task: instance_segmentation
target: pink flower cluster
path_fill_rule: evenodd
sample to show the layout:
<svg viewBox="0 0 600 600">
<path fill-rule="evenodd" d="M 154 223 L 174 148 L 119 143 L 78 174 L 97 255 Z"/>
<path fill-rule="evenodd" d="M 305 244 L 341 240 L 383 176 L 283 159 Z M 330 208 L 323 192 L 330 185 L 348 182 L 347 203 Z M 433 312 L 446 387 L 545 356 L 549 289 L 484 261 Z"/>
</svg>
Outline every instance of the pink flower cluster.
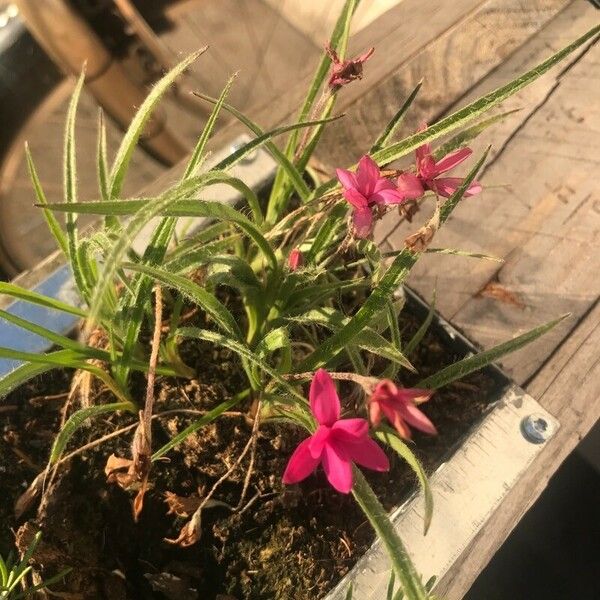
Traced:
<svg viewBox="0 0 600 600">
<path fill-rule="evenodd" d="M 340 400 L 330 375 L 323 369 L 319 369 L 315 374 L 310 387 L 309 400 L 311 411 L 318 424 L 316 431 L 308 438 L 299 444 L 290 459 L 283 476 L 283 483 L 288 484 L 298 483 L 310 475 L 321 463 L 330 484 L 340 493 L 350 493 L 353 484 L 352 463 L 380 472 L 389 470 L 389 461 L 384 452 L 369 436 L 369 425 L 366 419 L 358 418 L 340 419 L 341 407 Z M 415 405 L 416 401 L 426 401 L 432 393 L 427 390 L 399 389 L 390 380 L 384 380 L 377 385 L 369 403 L 370 418 L 374 426 L 379 426 L 382 413 L 388 418 L 403 438 L 410 438 L 410 432 L 406 423 L 429 434 L 437 433 L 432 423 Z"/>
<path fill-rule="evenodd" d="M 470 148 L 461 148 L 436 161 L 428 143 L 416 149 L 416 173 L 401 173 L 395 182 L 383 176 L 377 164 L 367 154 L 360 159 L 356 173 L 343 169 L 336 169 L 336 174 L 343 188 L 343 195 L 353 208 L 352 215 L 354 235 L 358 238 L 366 238 L 372 233 L 375 218 L 374 211 L 388 205 L 400 204 L 410 199 L 416 199 L 422 196 L 428 189 L 441 196 L 450 197 L 463 183 L 463 178 L 455 177 L 439 177 L 444 173 L 452 169 L 464 161 L 473 153 Z M 467 189 L 465 196 L 471 196 L 481 191 L 481 185 L 475 181 Z M 424 124 L 419 131 L 426 129 Z"/>
</svg>

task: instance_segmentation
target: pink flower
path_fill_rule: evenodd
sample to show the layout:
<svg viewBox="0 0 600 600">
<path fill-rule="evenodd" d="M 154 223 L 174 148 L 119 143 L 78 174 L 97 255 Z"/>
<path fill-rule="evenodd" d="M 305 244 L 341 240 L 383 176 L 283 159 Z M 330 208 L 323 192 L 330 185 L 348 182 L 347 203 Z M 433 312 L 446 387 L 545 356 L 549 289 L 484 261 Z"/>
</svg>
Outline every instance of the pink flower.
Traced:
<svg viewBox="0 0 600 600">
<path fill-rule="evenodd" d="M 298 248 L 294 248 L 288 256 L 287 264 L 291 272 L 295 271 L 299 268 L 304 264 L 304 258 L 302 252 Z"/>
<path fill-rule="evenodd" d="M 368 421 L 360 418 L 340 419 L 340 401 L 332 379 L 324 369 L 319 369 L 315 374 L 310 387 L 309 397 L 311 410 L 317 421 L 318 427 L 314 434 L 299 444 L 290 459 L 283 476 L 283 483 L 288 484 L 296 483 L 308 477 L 321 462 L 326 475 L 331 485 L 341 493 L 349 493 L 352 487 L 352 463 L 356 463 L 370 469 L 381 471 L 389 471 L 389 462 L 384 452 L 368 435 Z"/>
<path fill-rule="evenodd" d="M 409 173 L 402 173 L 398 179 L 398 190 L 404 193 L 421 191 L 420 196 L 426 190 L 430 190 L 444 197 L 449 197 L 458 189 L 463 182 L 463 178 L 455 177 L 438 177 L 442 174 L 454 168 L 468 158 L 473 153 L 470 148 L 461 148 L 450 153 L 436 162 L 429 144 L 424 144 L 416 150 L 416 175 Z M 479 182 L 473 181 L 465 193 L 465 197 L 472 196 L 480 192 L 482 188 Z M 423 124 L 418 131 L 426 131 L 427 125 Z"/>
<path fill-rule="evenodd" d="M 411 196 L 397 189 L 391 181 L 382 176 L 378 166 L 369 156 L 365 155 L 360 159 L 356 173 L 343 169 L 336 169 L 337 176 L 344 189 L 343 194 L 345 198 L 353 207 L 353 224 L 356 237 L 363 238 L 370 236 L 373 226 L 373 218 L 372 207 L 379 205 L 399 204 Z"/>
<path fill-rule="evenodd" d="M 329 86 L 336 89 L 353 81 L 362 78 L 363 65 L 371 56 L 374 52 L 374 48 L 371 48 L 362 54 L 352 59 L 341 61 L 336 52 L 331 46 L 327 45 L 324 49 L 333 63 L 329 80 Z"/>
<path fill-rule="evenodd" d="M 411 433 L 408 425 L 431 435 L 437 434 L 436 428 L 423 412 L 418 409 L 416 405 L 427 401 L 433 393 L 431 390 L 411 388 L 413 389 L 398 388 L 391 380 L 382 380 L 377 385 L 369 401 L 369 416 L 372 424 L 378 427 L 383 413 L 398 432 L 401 437 L 407 439 L 411 439 Z"/>
</svg>

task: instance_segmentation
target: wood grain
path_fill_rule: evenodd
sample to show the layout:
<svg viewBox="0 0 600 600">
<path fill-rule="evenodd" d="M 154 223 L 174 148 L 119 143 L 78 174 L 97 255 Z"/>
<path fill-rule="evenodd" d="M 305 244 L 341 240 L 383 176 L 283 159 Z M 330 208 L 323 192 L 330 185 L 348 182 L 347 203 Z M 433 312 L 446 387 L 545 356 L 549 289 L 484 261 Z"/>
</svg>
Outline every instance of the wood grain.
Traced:
<svg viewBox="0 0 600 600">
<path fill-rule="evenodd" d="M 476 152 L 491 142 L 495 151 L 485 170 L 484 182 L 491 187 L 478 197 L 464 201 L 436 239 L 433 245 L 493 254 L 507 260 L 504 264 L 451 257 L 425 257 L 412 272 L 409 284 L 426 297 L 430 297 L 434 286 L 443 291 L 438 306 L 443 315 L 485 348 L 566 312 L 572 312 L 574 317 L 526 349 L 505 359 L 502 366 L 522 385 L 539 368 L 600 295 L 600 283 L 590 268 L 597 260 L 600 231 L 600 199 L 596 182 L 588 175 L 600 164 L 600 112 L 593 98 L 600 76 L 600 70 L 595 47 L 588 47 L 506 104 L 505 109 L 521 105 L 525 109 L 508 118 L 502 127 L 489 130 L 475 144 Z M 593 24 L 594 10 L 582 0 L 574 3 L 531 42 L 478 86 L 469 97 L 474 97 L 513 77 L 588 29 Z M 392 246 L 400 245 L 409 229 L 405 226 L 390 233 L 387 239 Z"/>
<path fill-rule="evenodd" d="M 543 491 L 553 473 L 596 422 L 600 413 L 600 305 L 597 301 L 593 308 L 571 333 L 569 338 L 543 367 L 527 387 L 527 391 L 541 403 L 562 424 L 560 429 L 519 481 L 511 490 L 495 513 L 493 519 L 480 530 L 477 536 L 437 587 L 439 594 L 449 600 L 457 600 L 461 598 L 518 522 Z"/>
<path fill-rule="evenodd" d="M 379 134 L 418 81 L 424 78 L 423 86 L 398 135 L 413 133 L 420 121 L 433 121 L 484 76 L 496 67 L 567 4 L 564 0 L 462 0 L 458 2 L 422 2 L 418 0 L 405 0 L 401 4 L 381 17 L 353 39 L 350 48 L 353 54 L 373 44 L 377 50 L 366 66 L 364 81 L 348 87 L 340 97 L 339 110 L 347 113 L 346 122 L 335 123 L 328 127 L 319 148 L 319 157 L 333 165 L 354 163 Z"/>
</svg>

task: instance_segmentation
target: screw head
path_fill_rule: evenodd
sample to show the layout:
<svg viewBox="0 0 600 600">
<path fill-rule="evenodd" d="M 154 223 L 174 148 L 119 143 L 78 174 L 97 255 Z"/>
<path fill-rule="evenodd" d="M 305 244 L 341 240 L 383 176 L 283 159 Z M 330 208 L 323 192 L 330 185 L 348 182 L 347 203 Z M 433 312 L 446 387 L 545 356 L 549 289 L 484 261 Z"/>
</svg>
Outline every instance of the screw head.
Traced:
<svg viewBox="0 0 600 600">
<path fill-rule="evenodd" d="M 548 440 L 554 434 L 554 425 L 545 416 L 537 413 L 534 413 L 524 418 L 521 423 L 521 430 L 524 436 L 530 443 L 541 444 Z"/>
</svg>

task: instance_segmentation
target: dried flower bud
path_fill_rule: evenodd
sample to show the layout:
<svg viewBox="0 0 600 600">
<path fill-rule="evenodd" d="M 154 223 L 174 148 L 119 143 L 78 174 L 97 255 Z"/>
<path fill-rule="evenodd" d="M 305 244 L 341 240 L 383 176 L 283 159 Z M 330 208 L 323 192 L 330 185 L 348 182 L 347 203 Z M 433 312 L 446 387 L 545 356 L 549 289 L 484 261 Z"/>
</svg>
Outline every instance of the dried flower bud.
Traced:
<svg viewBox="0 0 600 600">
<path fill-rule="evenodd" d="M 374 51 L 372 47 L 362 54 L 352 59 L 341 61 L 335 50 L 331 46 L 327 45 L 325 50 L 333 63 L 328 84 L 331 88 L 336 89 L 353 81 L 362 78 L 363 64 L 370 58 Z"/>
</svg>

